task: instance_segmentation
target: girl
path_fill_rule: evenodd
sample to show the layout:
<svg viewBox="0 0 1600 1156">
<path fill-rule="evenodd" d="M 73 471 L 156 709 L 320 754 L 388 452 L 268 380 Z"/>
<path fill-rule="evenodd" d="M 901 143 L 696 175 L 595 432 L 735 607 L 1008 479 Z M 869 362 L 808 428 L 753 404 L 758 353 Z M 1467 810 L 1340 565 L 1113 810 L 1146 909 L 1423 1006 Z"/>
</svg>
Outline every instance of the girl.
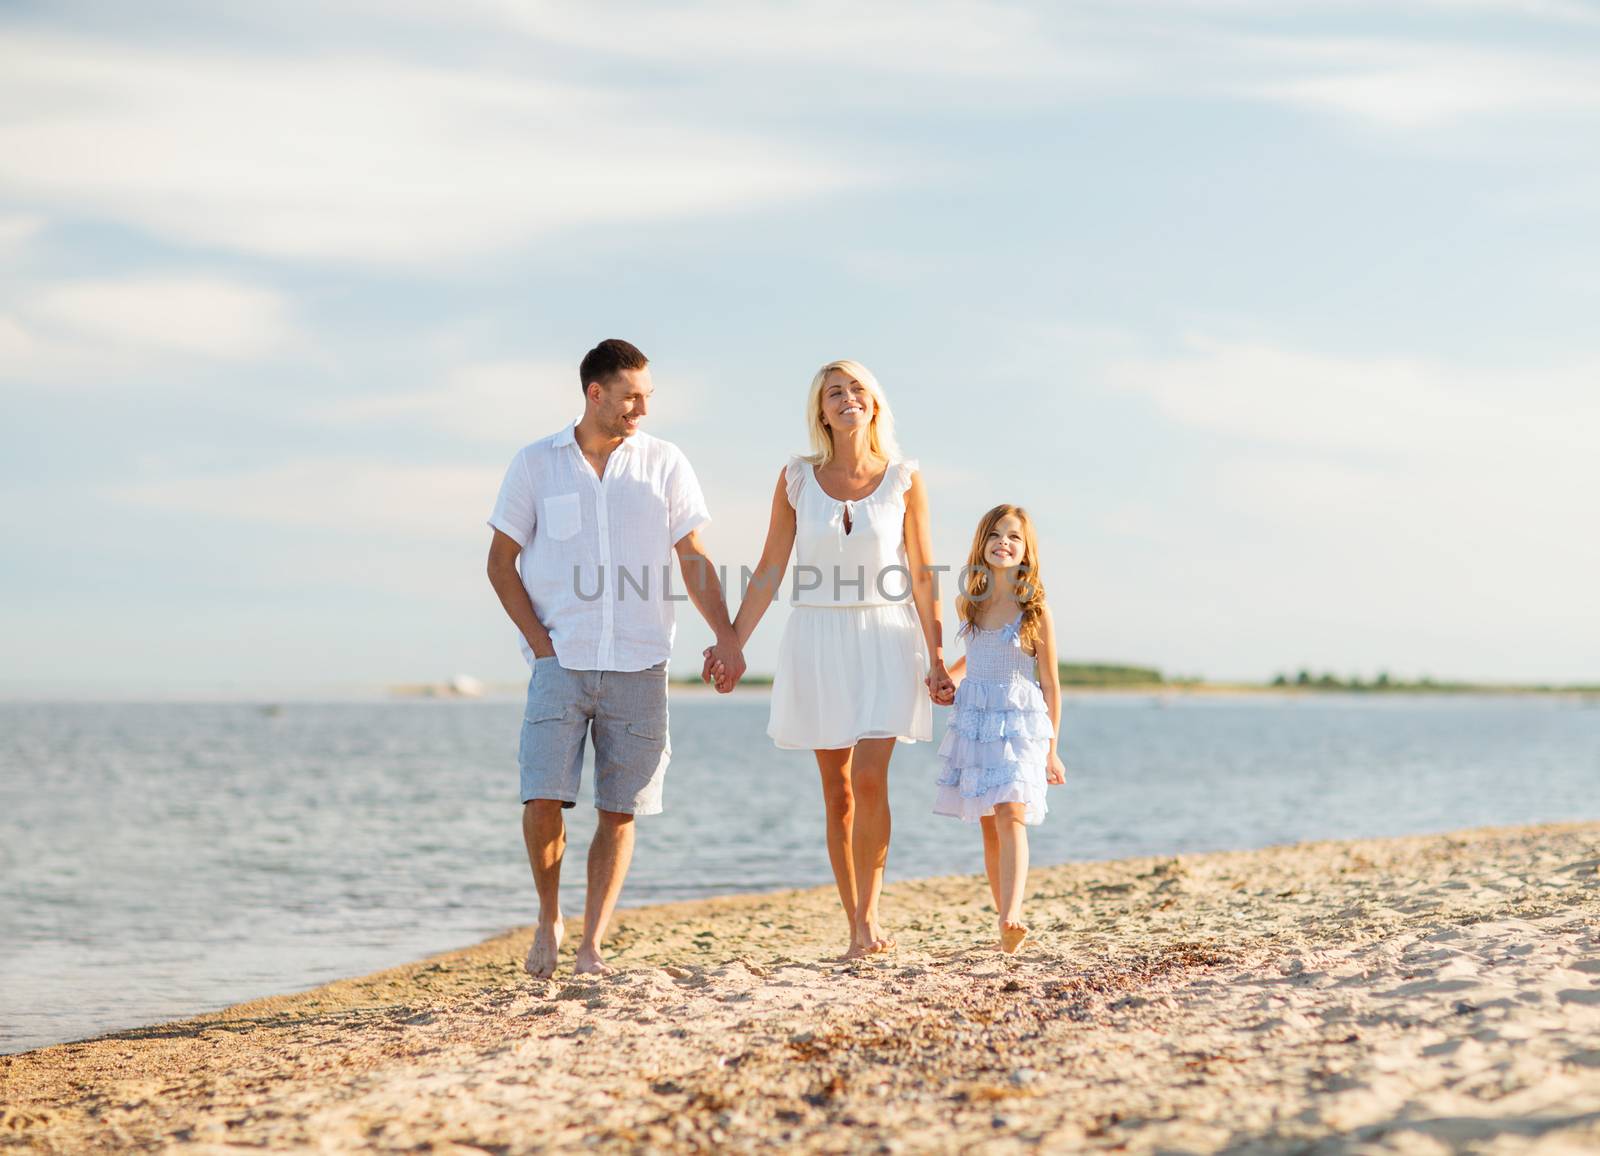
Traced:
<svg viewBox="0 0 1600 1156">
<path fill-rule="evenodd" d="M 1060 715 L 1060 692 L 1053 621 L 1045 601 L 1034 528 L 1024 508 L 1002 503 L 984 515 L 976 531 L 956 604 L 967 653 L 948 670 L 957 685 L 954 694 L 929 682 L 934 701 L 955 706 L 938 753 L 945 767 L 937 787 L 934 812 L 981 823 L 986 873 L 998 916 L 1000 950 L 1015 953 L 1029 934 L 1020 916 L 1028 863 L 1027 826 L 1040 824 L 1046 812 L 1046 786 L 1066 781 L 1056 742 Z"/>
</svg>

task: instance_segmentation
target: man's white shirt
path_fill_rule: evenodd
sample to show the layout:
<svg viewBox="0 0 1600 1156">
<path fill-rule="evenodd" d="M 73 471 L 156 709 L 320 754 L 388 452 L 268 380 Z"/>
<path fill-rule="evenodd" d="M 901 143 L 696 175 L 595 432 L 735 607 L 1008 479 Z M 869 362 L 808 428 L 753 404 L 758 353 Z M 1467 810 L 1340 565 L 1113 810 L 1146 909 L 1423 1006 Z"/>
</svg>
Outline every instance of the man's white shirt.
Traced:
<svg viewBox="0 0 1600 1156">
<path fill-rule="evenodd" d="M 674 602 L 685 598 L 684 584 L 674 565 L 673 545 L 710 519 L 701 489 L 687 458 L 675 445 L 640 432 L 624 439 L 609 456 L 603 478 L 598 478 L 575 441 L 575 422 L 517 452 L 509 466 L 488 524 L 521 544 L 520 573 L 538 618 L 549 631 L 561 666 L 566 669 L 632 671 L 649 668 L 669 658 L 674 632 Z M 523 657 L 532 665 L 533 651 L 522 638 Z"/>
</svg>

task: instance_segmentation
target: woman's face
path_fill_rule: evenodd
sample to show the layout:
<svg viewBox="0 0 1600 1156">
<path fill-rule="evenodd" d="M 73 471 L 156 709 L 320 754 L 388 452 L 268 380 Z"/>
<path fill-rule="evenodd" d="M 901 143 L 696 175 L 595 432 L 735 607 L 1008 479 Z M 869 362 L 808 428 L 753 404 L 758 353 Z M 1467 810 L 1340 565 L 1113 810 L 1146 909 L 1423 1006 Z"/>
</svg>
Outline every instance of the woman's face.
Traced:
<svg viewBox="0 0 1600 1156">
<path fill-rule="evenodd" d="M 825 376 L 821 398 L 823 420 L 833 430 L 847 431 L 870 425 L 875 409 L 874 399 L 867 387 L 841 370 L 833 369 Z"/>
<path fill-rule="evenodd" d="M 995 570 L 1007 570 L 1024 562 L 1025 547 L 1022 521 L 1016 514 L 1006 514 L 999 519 L 991 529 L 985 540 L 983 555 L 985 563 Z"/>
</svg>

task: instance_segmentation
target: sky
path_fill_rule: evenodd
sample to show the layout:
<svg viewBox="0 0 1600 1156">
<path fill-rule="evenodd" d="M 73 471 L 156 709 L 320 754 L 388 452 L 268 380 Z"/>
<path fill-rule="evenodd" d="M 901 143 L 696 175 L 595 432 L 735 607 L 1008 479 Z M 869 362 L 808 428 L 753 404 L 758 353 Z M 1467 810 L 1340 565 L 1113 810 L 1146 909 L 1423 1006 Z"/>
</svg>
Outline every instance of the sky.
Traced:
<svg viewBox="0 0 1600 1156">
<path fill-rule="evenodd" d="M 1145 663 L 1176 675 L 1265 680 L 1280 670 L 1527 680 L 1600 681 L 1600 539 L 1600 4 L 1560 0 L 1117 0 L 1105 3 L 512 3 L 501 0 L 118 4 L 9 1 L 0 18 L 0 694 L 169 694 L 524 676 L 513 634 L 484 576 L 489 510 L 511 454 L 578 414 L 577 360 L 602 337 L 631 339 L 651 357 L 657 398 L 646 428 L 687 451 L 712 508 L 706 544 L 735 573 L 759 555 L 773 483 L 787 455 L 806 450 L 802 402 L 817 365 L 849 356 L 876 372 L 929 491 L 936 556 L 960 565 L 979 514 L 1000 500 L 1030 508 L 1064 659 Z M 683 607 L 674 670 L 690 673 L 710 632 Z M 776 606 L 747 650 L 751 670 L 770 670 L 786 609 Z"/>
</svg>

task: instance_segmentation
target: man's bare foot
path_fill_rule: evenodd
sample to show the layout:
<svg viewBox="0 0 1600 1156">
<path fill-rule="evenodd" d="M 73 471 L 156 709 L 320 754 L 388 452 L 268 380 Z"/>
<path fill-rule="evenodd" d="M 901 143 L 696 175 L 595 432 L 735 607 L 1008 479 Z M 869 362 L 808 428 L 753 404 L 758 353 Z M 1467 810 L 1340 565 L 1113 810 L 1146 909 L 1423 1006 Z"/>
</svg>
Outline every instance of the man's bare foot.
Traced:
<svg viewBox="0 0 1600 1156">
<path fill-rule="evenodd" d="M 601 975 L 613 973 L 614 969 L 605 961 L 599 949 L 585 944 L 579 948 L 575 960 L 574 971 L 578 974 L 596 974 Z"/>
<path fill-rule="evenodd" d="M 1003 953 L 1012 954 L 1019 950 L 1027 939 L 1029 930 L 1025 924 L 1013 921 L 1008 921 L 1001 924 L 1000 949 Z"/>
<path fill-rule="evenodd" d="M 524 968 L 532 977 L 543 979 L 551 978 L 556 970 L 558 955 L 564 931 L 564 924 L 559 919 L 550 927 L 540 924 L 524 963 Z"/>
</svg>

